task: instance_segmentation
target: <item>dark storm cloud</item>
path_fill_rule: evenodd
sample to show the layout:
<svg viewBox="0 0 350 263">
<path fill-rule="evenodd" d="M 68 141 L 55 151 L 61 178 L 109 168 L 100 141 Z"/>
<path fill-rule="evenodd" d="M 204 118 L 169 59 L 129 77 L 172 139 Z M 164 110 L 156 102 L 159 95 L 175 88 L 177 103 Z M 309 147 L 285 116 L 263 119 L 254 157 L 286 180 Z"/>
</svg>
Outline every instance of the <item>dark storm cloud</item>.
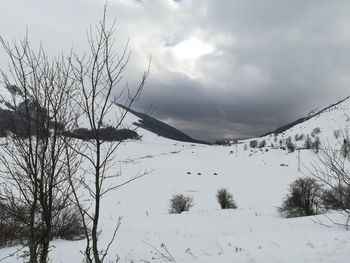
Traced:
<svg viewBox="0 0 350 263">
<path fill-rule="evenodd" d="M 219 137 L 258 135 L 300 117 L 316 107 L 332 103 L 348 95 L 349 78 L 348 78 L 350 55 L 349 43 L 350 37 L 348 13 L 350 5 L 345 1 L 332 4 L 328 1 L 232 1 L 218 2 L 208 1 L 206 8 L 207 21 L 202 21 L 200 28 L 209 34 L 209 38 L 221 54 L 210 54 L 199 58 L 199 70 L 205 76 L 198 79 L 177 80 L 165 83 L 160 82 L 153 84 L 162 88 L 150 90 L 149 99 L 161 97 L 154 103 L 158 104 L 158 116 L 166 118 L 197 137 L 203 135 L 203 129 L 208 132 L 201 138 L 218 136 Z M 200 123 L 199 129 L 193 129 L 191 123 Z M 166 92 L 160 92 L 163 88 Z"/>
<path fill-rule="evenodd" d="M 127 76 L 131 86 L 136 85 L 141 73 L 147 67 L 148 59 L 152 53 L 151 73 L 142 98 L 136 106 L 138 110 L 147 110 L 152 104 L 156 107 L 153 115 L 160 118 L 198 138 L 205 139 L 252 136 L 259 135 L 297 118 L 318 106 L 325 106 L 348 95 L 350 83 L 350 1 L 304 0 L 229 0 L 221 1 L 199 0 L 176 1 L 170 0 L 110 0 L 109 5 L 109 15 L 117 18 L 117 34 L 120 48 L 130 36 L 132 55 Z M 2 13 L 0 17 L 0 33 L 6 37 L 20 36 L 28 25 L 31 38 L 43 41 L 52 53 L 69 50 L 72 44 L 77 50 L 84 50 L 85 29 L 100 18 L 103 3 L 96 0 L 31 1 L 19 0 L 6 1 L 0 0 Z"/>
</svg>

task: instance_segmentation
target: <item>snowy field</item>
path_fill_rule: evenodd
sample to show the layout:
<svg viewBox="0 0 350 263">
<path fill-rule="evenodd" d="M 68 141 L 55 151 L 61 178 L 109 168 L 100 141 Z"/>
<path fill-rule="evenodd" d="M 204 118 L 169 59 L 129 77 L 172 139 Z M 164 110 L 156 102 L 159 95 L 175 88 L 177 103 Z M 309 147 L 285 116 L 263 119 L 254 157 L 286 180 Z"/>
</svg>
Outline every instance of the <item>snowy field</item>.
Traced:
<svg viewBox="0 0 350 263">
<path fill-rule="evenodd" d="M 272 262 L 349 262 L 350 254 L 350 231 L 331 223 L 328 217 L 339 222 L 344 222 L 344 218 L 335 211 L 325 215 L 289 219 L 281 218 L 276 209 L 281 203 L 288 190 L 289 184 L 304 174 L 298 172 L 298 152 L 290 153 L 279 149 L 259 150 L 244 150 L 244 143 L 227 147 L 201 145 L 177 142 L 159 137 L 141 129 L 137 131 L 143 136 L 141 141 L 131 141 L 123 143 L 119 149 L 114 169 L 122 171 L 122 176 L 116 179 L 115 184 L 128 179 L 140 171 L 151 171 L 147 175 L 105 196 L 102 202 L 101 234 L 100 239 L 102 244 L 108 244 L 119 216 L 123 217 L 122 224 L 108 256 L 108 262 L 115 262 L 118 253 L 121 262 L 206 262 L 210 263 L 243 262 L 249 263 Z M 84 241 L 69 241 L 55 240 L 50 255 L 51 262 L 83 262 Z M 169 200 L 173 195 L 179 193 L 192 196 L 195 204 L 191 211 L 180 214 L 168 214 Z M 223 187 L 228 189 L 233 195 L 239 208 L 231 210 L 221 210 L 216 200 L 216 191 Z M 316 124 L 323 129 L 330 123 L 327 118 L 336 119 L 339 111 L 329 111 L 326 117 L 310 120 L 306 131 L 310 133 Z M 307 166 L 314 157 L 313 151 L 301 150 L 301 162 Z M 0 258 L 5 257 L 19 248 L 11 247 L 0 250 Z M 5 259 L 1 262 L 19 262 L 23 260 L 15 256 Z M 135 121 L 133 115 L 128 123 Z M 325 135 L 330 136 L 330 127 Z M 307 172 L 302 165 L 301 172 Z M 162 253 L 169 258 L 162 257 Z"/>
</svg>

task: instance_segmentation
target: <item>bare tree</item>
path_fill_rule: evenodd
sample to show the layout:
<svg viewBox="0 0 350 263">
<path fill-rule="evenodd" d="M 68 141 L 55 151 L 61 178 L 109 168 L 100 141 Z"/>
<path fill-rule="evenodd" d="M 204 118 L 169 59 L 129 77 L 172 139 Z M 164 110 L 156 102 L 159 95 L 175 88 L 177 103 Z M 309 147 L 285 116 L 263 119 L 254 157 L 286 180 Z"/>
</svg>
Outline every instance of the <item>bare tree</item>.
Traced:
<svg viewBox="0 0 350 263">
<path fill-rule="evenodd" d="M 73 156 L 67 156 L 66 146 L 68 138 L 64 134 L 64 130 L 69 130 L 75 124 L 71 108 L 71 99 L 76 89 L 75 81 L 70 78 L 72 68 L 68 62 L 62 57 L 50 60 L 41 46 L 36 52 L 31 48 L 26 37 L 23 41 L 10 43 L 1 38 L 0 41 L 10 60 L 7 72 L 2 71 L 4 84 L 8 89 L 10 95 L 2 98 L 8 108 L 2 111 L 9 121 L 7 136 L 1 145 L 0 159 L 1 167 L 1 180 L 6 181 L 0 187 L 1 220 L 17 228 L 24 246 L 28 248 L 28 259 L 30 263 L 47 262 L 51 241 L 61 224 L 62 213 L 71 207 L 69 180 L 68 174 L 75 173 L 67 165 L 66 159 L 74 159 Z"/>
<path fill-rule="evenodd" d="M 344 133 L 341 138 L 338 139 L 338 143 L 330 146 L 320 148 L 318 152 L 316 161 L 312 163 L 312 168 L 307 171 L 310 174 L 320 181 L 325 187 L 323 195 L 323 202 L 326 207 L 342 211 L 347 217 L 346 223 L 344 224 L 348 229 L 350 220 L 350 164 L 348 155 L 344 153 L 344 148 L 348 148 L 347 142 L 349 138 L 348 133 Z"/>
<path fill-rule="evenodd" d="M 103 262 L 114 239 L 121 222 L 121 217 L 117 222 L 109 244 L 106 248 L 101 249 L 99 245 L 99 228 L 102 198 L 109 192 L 118 188 L 144 175 L 147 172 L 141 172 L 117 185 L 106 181 L 121 175 L 113 168 L 118 147 L 122 141 L 105 141 L 101 135 L 110 116 L 118 118 L 111 125 L 116 129 L 120 129 L 130 106 L 138 99 L 143 88 L 149 71 L 149 67 L 143 74 L 139 85 L 133 93 L 129 89 L 127 84 L 122 84 L 124 72 L 127 66 L 130 54 L 126 45 L 120 57 L 114 50 L 115 41 L 113 37 L 115 22 L 108 28 L 106 21 L 106 5 L 102 20 L 94 28 L 90 28 L 88 34 L 89 52 L 82 57 L 75 55 L 71 62 L 75 80 L 79 85 L 81 96 L 79 103 L 81 118 L 86 120 L 87 126 L 92 132 L 93 136 L 78 147 L 73 148 L 90 166 L 79 178 L 72 178 L 71 183 L 74 189 L 77 204 L 80 209 L 85 228 L 86 242 L 85 257 L 86 261 L 99 263 Z M 115 104 L 121 102 L 122 99 L 126 105 L 126 110 L 120 111 L 118 116 L 115 116 L 116 112 L 110 112 Z M 79 197 L 79 192 L 83 191 L 86 195 L 90 196 L 90 204 L 84 204 Z"/>
</svg>

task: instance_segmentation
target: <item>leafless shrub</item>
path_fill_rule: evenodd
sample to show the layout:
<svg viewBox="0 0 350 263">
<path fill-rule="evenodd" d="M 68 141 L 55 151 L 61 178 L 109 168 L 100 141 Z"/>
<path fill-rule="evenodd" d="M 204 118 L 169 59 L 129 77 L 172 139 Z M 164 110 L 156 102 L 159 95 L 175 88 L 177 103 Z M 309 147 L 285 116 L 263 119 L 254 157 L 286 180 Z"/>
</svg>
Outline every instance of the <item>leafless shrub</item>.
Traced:
<svg viewBox="0 0 350 263">
<path fill-rule="evenodd" d="M 288 217 L 297 217 L 314 215 L 319 214 L 320 210 L 320 204 L 321 188 L 316 179 L 310 178 L 299 178 L 290 185 L 289 193 L 288 193 L 283 201 L 282 206 L 278 208 L 279 213 L 283 216 Z"/>
<path fill-rule="evenodd" d="M 258 141 L 256 140 L 251 140 L 249 143 L 250 147 L 253 148 L 257 148 L 258 144 Z"/>
<path fill-rule="evenodd" d="M 23 231 L 21 227 L 22 225 L 19 220 L 13 220 L 16 219 L 8 215 L 7 210 L 3 202 L 0 202 L 0 248 L 13 245 L 19 244 L 23 242 Z M 12 213 L 16 213 L 16 212 L 12 210 Z M 24 209 L 20 211 L 24 212 Z"/>
<path fill-rule="evenodd" d="M 258 147 L 260 148 L 264 148 L 266 145 L 266 140 L 264 139 L 265 140 L 260 141 Z"/>
<path fill-rule="evenodd" d="M 233 195 L 230 193 L 229 193 L 227 189 L 222 188 L 217 191 L 217 193 L 216 197 L 219 204 L 222 209 L 233 209 L 237 208 L 237 206 L 233 198 Z"/>
<path fill-rule="evenodd" d="M 25 245 L 29 242 L 33 242 L 30 239 L 33 234 L 38 238 L 37 243 L 42 231 L 42 226 L 39 218 L 35 221 L 34 227 L 29 224 L 31 211 L 27 206 L 13 206 L 13 204 L 6 202 L 0 202 L 0 247 L 20 244 Z M 72 206 L 67 206 L 67 207 L 60 209 L 55 208 L 54 211 L 59 213 L 52 221 L 52 227 L 50 240 L 56 238 L 68 240 L 74 240 L 81 239 L 84 235 L 82 220 L 76 207 Z M 40 214 L 40 208 L 38 206 L 35 213 Z"/>
<path fill-rule="evenodd" d="M 311 133 L 311 136 L 314 137 L 321 132 L 321 129 L 318 127 L 316 127 L 316 129 L 315 127 Z"/>
<path fill-rule="evenodd" d="M 343 214 L 347 215 L 347 219 L 343 226 L 349 227 L 350 217 L 349 197 L 350 181 L 350 162 L 347 154 L 343 154 L 347 151 L 347 137 L 345 137 L 343 144 L 340 138 L 337 145 L 331 145 L 325 146 L 318 152 L 316 160 L 311 164 L 312 168 L 308 170 L 308 173 L 315 178 L 325 186 L 325 189 L 323 197 L 323 202 L 326 208 L 336 209 L 341 211 Z"/>
<path fill-rule="evenodd" d="M 350 188 L 348 185 L 347 187 L 341 186 L 337 186 L 337 187 L 325 189 L 322 194 L 322 204 L 326 210 L 327 209 L 340 210 L 350 209 Z"/>
<path fill-rule="evenodd" d="M 314 149 L 315 153 L 318 153 L 320 149 L 321 143 L 320 139 L 317 135 L 315 139 L 312 143 L 312 149 Z"/>
<path fill-rule="evenodd" d="M 343 142 L 341 147 L 340 152 L 343 158 L 349 158 L 350 156 L 350 142 L 348 137 L 347 137 L 343 139 Z"/>
<path fill-rule="evenodd" d="M 66 240 L 79 240 L 84 238 L 85 237 L 84 226 L 78 208 L 75 206 L 71 206 L 62 210 L 59 217 L 57 219 L 55 223 L 55 226 L 54 237 Z"/>
<path fill-rule="evenodd" d="M 186 196 L 182 194 L 176 194 L 178 195 L 174 195 L 170 200 L 169 209 L 169 213 L 171 214 L 175 214 L 173 213 L 179 214 L 183 212 L 188 211 L 192 208 L 194 204 L 193 201 L 193 197 L 189 196 Z"/>
<path fill-rule="evenodd" d="M 287 141 L 286 146 L 289 153 L 291 153 L 295 151 L 295 146 L 291 141 Z"/>
<path fill-rule="evenodd" d="M 304 144 L 305 149 L 311 149 L 312 143 L 311 139 L 309 135 L 307 135 L 305 139 Z"/>
<path fill-rule="evenodd" d="M 300 134 L 296 134 L 295 137 L 295 141 L 300 141 L 304 139 L 305 135 L 303 134 L 298 135 Z"/>
</svg>

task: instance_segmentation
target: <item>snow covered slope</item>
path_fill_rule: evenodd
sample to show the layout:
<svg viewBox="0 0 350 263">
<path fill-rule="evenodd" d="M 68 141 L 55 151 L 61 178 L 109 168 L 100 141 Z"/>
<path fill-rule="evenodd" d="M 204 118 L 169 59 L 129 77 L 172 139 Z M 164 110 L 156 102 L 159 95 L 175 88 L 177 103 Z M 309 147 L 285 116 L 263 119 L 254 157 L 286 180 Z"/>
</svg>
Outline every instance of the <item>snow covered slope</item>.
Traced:
<svg viewBox="0 0 350 263">
<path fill-rule="evenodd" d="M 340 138 L 346 136 L 346 132 L 350 127 L 350 98 L 348 97 L 343 100 L 322 110 L 311 116 L 301 119 L 303 122 L 296 121 L 294 126 L 293 123 L 277 129 L 275 133 L 272 133 L 256 139 L 259 142 L 266 140 L 266 146 L 271 146 L 276 147 L 281 146 L 285 146 L 287 140 L 290 140 L 297 147 L 304 148 L 307 135 L 313 143 L 318 136 L 322 145 L 326 146 L 331 145 L 338 144 Z"/>
<path fill-rule="evenodd" d="M 137 112 L 131 109 L 130 110 L 119 104 L 114 104 L 110 109 L 110 111 L 105 119 L 105 125 L 109 125 L 114 126 L 118 123 L 120 118 L 127 112 L 121 128 L 126 128 L 134 130 L 137 129 L 139 134 L 142 137 L 152 137 L 156 138 L 160 136 L 162 137 L 180 141 L 195 143 L 206 143 L 195 139 L 194 139 L 184 133 L 169 125 L 146 114 Z M 11 86 L 7 88 L 3 87 L 0 88 L 0 129 L 4 135 L 6 128 L 5 122 L 9 117 L 9 111 L 13 110 L 7 102 L 12 103 L 14 98 L 16 100 L 16 104 L 20 104 L 23 100 L 18 94 L 15 94 L 16 86 Z M 78 121 L 78 126 L 88 128 L 88 120 L 81 115 Z"/>
<path fill-rule="evenodd" d="M 185 143 L 162 138 L 146 130 L 137 130 L 143 136 L 141 141 L 126 141 L 120 146 L 114 169 L 122 171 L 122 176 L 114 179 L 113 184 L 117 184 L 128 179 L 141 170 L 153 171 L 136 181 L 106 195 L 102 201 L 101 234 L 100 238 L 102 246 L 108 243 L 119 216 L 124 216 L 120 230 L 108 256 L 107 262 L 114 262 L 118 253 L 121 262 L 171 262 L 226 263 L 230 262 L 247 263 L 256 263 L 335 262 L 344 263 L 350 260 L 350 232 L 331 223 L 328 218 L 342 223 L 344 219 L 338 212 L 332 212 L 324 216 L 285 219 L 278 214 L 276 208 L 281 202 L 287 192 L 289 184 L 303 175 L 297 169 L 297 152 L 289 153 L 285 150 L 265 148 L 265 150 L 245 149 L 244 145 L 250 141 L 227 147 Z M 318 127 L 322 131 L 316 135 L 325 140 L 334 138 L 333 131 L 347 127 L 350 102 L 347 100 L 333 108 L 279 135 L 278 139 L 302 133 L 308 134 Z M 50 257 L 53 262 L 83 262 L 83 257 L 80 251 L 84 250 L 84 240 L 71 242 L 55 239 Z M 168 213 L 169 200 L 173 194 L 182 193 L 193 197 L 195 205 L 190 211 L 177 215 Z M 221 210 L 216 200 L 216 191 L 223 187 L 227 188 L 233 195 L 239 208 L 230 210 Z M 301 150 L 304 164 L 314 159 L 313 151 Z M 0 249 L 0 259 L 15 251 L 16 247 Z M 125 126 L 131 125 L 139 120 L 135 115 L 128 115 Z M 22 262 L 21 258 L 12 255 L 1 262 Z M 264 137 L 274 143 L 274 135 Z M 111 122 L 116 114 L 110 114 Z M 160 252 L 169 257 L 161 257 Z"/>
<path fill-rule="evenodd" d="M 291 123 L 285 125 L 276 129 L 272 132 L 267 133 L 266 135 L 273 134 L 277 134 L 282 133 L 291 128 L 297 125 L 307 121 L 324 113 L 324 112 L 328 112 L 330 109 L 334 110 L 338 108 L 338 105 L 343 104 L 350 99 L 347 96 L 346 98 L 321 110 L 317 110 L 317 109 L 312 111 L 305 117 L 299 119 Z"/>
</svg>

